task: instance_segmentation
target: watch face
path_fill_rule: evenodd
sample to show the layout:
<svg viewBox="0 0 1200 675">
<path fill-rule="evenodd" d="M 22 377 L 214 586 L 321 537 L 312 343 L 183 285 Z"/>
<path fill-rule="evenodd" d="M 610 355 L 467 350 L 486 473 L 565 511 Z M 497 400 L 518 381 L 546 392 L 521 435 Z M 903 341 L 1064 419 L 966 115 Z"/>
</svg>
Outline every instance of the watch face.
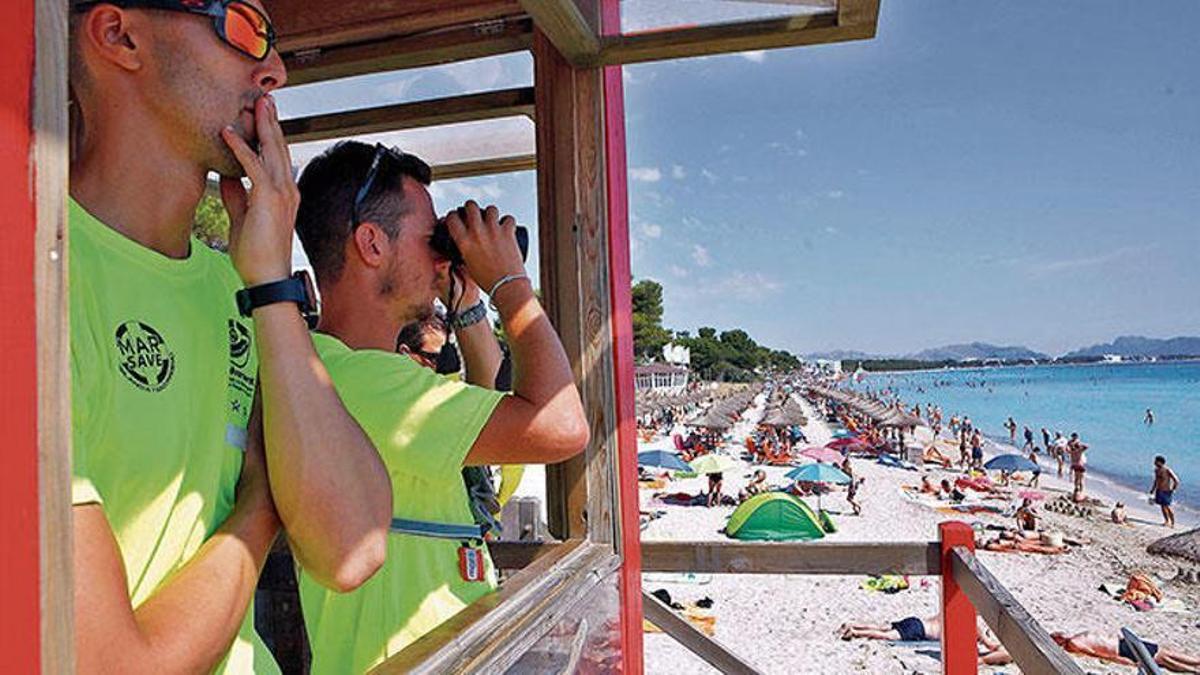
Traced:
<svg viewBox="0 0 1200 675">
<path fill-rule="evenodd" d="M 307 315 L 309 314 L 316 315 L 319 309 L 317 296 L 314 283 L 310 274 L 305 270 L 301 270 L 293 273 L 293 277 L 302 283 L 304 287 L 305 301 L 301 308 L 302 312 Z"/>
</svg>

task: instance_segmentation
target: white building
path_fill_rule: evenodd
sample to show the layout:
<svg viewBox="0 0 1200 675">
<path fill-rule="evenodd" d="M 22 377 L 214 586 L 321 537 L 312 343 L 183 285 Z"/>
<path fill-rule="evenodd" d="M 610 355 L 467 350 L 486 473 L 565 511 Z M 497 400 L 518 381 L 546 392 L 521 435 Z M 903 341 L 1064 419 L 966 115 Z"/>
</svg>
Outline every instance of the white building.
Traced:
<svg viewBox="0 0 1200 675">
<path fill-rule="evenodd" d="M 635 390 L 640 392 L 679 393 L 685 389 L 688 383 L 689 371 L 686 367 L 670 364 L 657 363 L 648 365 L 635 367 Z"/>
</svg>

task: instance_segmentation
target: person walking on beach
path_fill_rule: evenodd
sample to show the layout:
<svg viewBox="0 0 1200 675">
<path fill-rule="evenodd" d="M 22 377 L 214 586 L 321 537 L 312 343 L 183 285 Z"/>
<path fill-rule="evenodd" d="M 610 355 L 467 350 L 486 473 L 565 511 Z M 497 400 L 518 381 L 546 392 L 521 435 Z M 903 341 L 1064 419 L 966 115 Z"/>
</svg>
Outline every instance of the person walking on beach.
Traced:
<svg viewBox="0 0 1200 675">
<path fill-rule="evenodd" d="M 1004 424 L 1004 426 L 1008 431 L 1010 435 L 1010 442 L 1015 443 L 1015 437 L 1017 426 L 1014 419 L 1010 416 Z"/>
<path fill-rule="evenodd" d="M 1030 484 L 1031 487 L 1037 487 L 1039 482 L 1041 471 L 1038 459 L 1039 448 L 1035 446 L 1029 451 L 1028 458 L 1037 468 L 1034 469 Z"/>
<path fill-rule="evenodd" d="M 1067 449 L 1071 463 L 1071 469 L 1074 485 L 1074 501 L 1081 501 L 1084 494 L 1084 477 L 1086 470 L 1086 460 L 1085 453 L 1088 448 L 1088 446 L 1080 441 L 1077 433 L 1072 433 L 1067 445 Z"/>
<path fill-rule="evenodd" d="M 1066 452 L 1066 448 L 1068 443 L 1066 439 L 1062 436 L 1061 432 L 1055 432 L 1055 438 L 1051 447 L 1054 449 L 1050 451 L 1057 462 L 1057 476 L 1061 478 L 1063 475 Z"/>
<path fill-rule="evenodd" d="M 1024 451 L 1030 449 L 1034 447 L 1034 436 L 1032 431 L 1029 426 L 1025 426 L 1023 432 L 1025 443 L 1023 447 Z"/>
<path fill-rule="evenodd" d="M 1173 470 L 1166 465 L 1165 456 L 1159 455 L 1154 458 L 1154 482 L 1151 489 L 1154 503 L 1160 506 L 1164 519 L 1164 526 L 1174 528 L 1175 518 L 1172 507 L 1174 491 L 1178 489 L 1180 482 L 1178 477 Z"/>
<path fill-rule="evenodd" d="M 842 471 L 851 479 L 847 490 L 846 499 L 853 510 L 854 515 L 860 516 L 862 512 L 861 504 L 855 499 L 857 494 L 858 488 L 863 479 L 855 478 L 849 457 L 847 457 L 843 462 L 841 466 Z"/>
<path fill-rule="evenodd" d="M 1043 440 L 1043 447 L 1046 448 L 1047 453 L 1052 453 L 1051 446 L 1051 439 L 1048 430 L 1044 427 L 1041 428 L 1041 433 Z"/>
<path fill-rule="evenodd" d="M 971 446 L 972 468 L 978 470 L 982 470 L 983 460 L 983 453 L 982 448 L 983 444 L 981 432 L 976 428 L 971 435 Z"/>
</svg>

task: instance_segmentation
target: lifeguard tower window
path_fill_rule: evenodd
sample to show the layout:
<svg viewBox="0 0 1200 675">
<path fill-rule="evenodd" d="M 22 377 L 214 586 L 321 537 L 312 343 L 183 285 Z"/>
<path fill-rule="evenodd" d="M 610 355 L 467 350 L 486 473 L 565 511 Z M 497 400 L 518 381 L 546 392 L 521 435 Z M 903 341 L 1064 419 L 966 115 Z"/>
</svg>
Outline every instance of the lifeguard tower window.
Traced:
<svg viewBox="0 0 1200 675">
<path fill-rule="evenodd" d="M 839 3 L 775 2 L 766 15 L 664 14 L 654 8 L 746 4 L 737 2 L 668 3 L 645 0 L 345 0 L 333 3 L 266 0 L 289 73 L 289 88 L 352 77 L 445 64 L 488 64 L 491 58 L 525 63 L 523 77 L 481 84 L 465 76 L 459 90 L 417 97 L 421 78 L 373 102 L 349 97 L 294 111 L 284 126 L 300 164 L 321 144 L 342 137 L 387 138 L 432 160 L 437 180 L 536 170 L 536 229 L 541 296 L 564 343 L 584 399 L 592 439 L 583 457 L 547 469 L 548 521 L 558 543 L 494 549 L 498 565 L 515 571 L 495 594 L 476 603 L 379 667 L 381 672 L 498 672 L 526 659 L 552 658 L 572 670 L 583 652 L 604 661 L 604 667 L 640 671 L 641 612 L 629 293 L 629 244 L 625 192 L 624 117 L 620 69 L 602 67 L 652 60 L 874 37 L 878 0 L 843 0 Z M 38 608 L 13 610 L 25 625 L 41 626 L 31 663 L 50 671 L 72 670 L 70 506 L 67 497 L 70 457 L 65 260 L 67 36 L 67 3 L 13 2 L 35 20 L 36 62 L 21 61 L 17 77 L 34 96 L 13 120 L 28 119 L 35 152 L 20 153 L 26 168 L 8 175 L 36 177 L 36 228 L 36 238 L 5 247 L 36 273 L 17 290 L 37 293 L 36 378 L 15 378 L 23 403 L 8 407 L 25 415 L 36 396 L 37 501 L 10 510 L 17 519 L 38 512 L 40 551 L 25 551 L 12 569 L 32 569 L 27 587 L 40 589 Z M 4 338 L 24 339 L 29 322 L 12 322 Z"/>
</svg>

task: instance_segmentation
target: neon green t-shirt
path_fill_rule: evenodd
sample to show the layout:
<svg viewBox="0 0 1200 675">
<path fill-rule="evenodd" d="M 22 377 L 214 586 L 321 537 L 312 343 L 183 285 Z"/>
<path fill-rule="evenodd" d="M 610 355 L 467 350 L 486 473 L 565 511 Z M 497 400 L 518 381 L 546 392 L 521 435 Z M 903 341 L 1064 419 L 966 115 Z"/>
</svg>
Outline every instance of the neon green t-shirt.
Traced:
<svg viewBox="0 0 1200 675">
<path fill-rule="evenodd" d="M 313 341 L 343 403 L 377 448 L 388 470 L 392 484 L 394 517 L 461 525 L 474 523 L 460 469 L 468 452 L 504 394 L 450 380 L 416 364 L 410 357 L 377 350 L 352 350 L 332 336 L 315 333 Z M 361 673 L 399 651 L 496 587 L 496 579 L 489 555 L 484 553 L 486 580 L 467 582 L 460 578 L 457 541 L 391 533 L 384 565 L 357 590 L 343 594 L 327 589 L 301 570 L 300 581 L 301 602 L 312 651 L 312 673 Z"/>
<path fill-rule="evenodd" d="M 257 359 L 251 323 L 237 313 L 233 294 L 242 285 L 228 258 L 193 239 L 188 259 L 172 260 L 129 239 L 103 224 L 72 199 L 69 206 L 69 300 L 73 451 L 72 504 L 100 504 L 117 540 L 126 572 L 129 595 L 135 608 L 148 599 L 170 575 L 180 569 L 228 516 L 233 507 L 257 373 Z M 245 673 L 279 673 L 277 665 L 253 628 L 252 606 L 226 659 L 216 672 Z"/>
</svg>

